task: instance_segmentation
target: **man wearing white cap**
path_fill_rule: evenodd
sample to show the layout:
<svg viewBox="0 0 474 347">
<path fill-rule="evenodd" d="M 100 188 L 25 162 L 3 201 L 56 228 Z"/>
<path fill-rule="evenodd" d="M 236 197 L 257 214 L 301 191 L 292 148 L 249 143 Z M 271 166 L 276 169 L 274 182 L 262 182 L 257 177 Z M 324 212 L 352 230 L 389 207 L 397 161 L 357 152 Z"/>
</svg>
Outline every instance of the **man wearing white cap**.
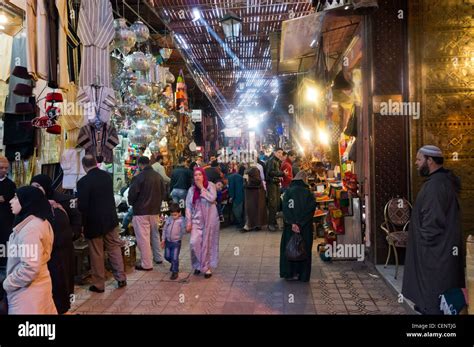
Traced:
<svg viewBox="0 0 474 347">
<path fill-rule="evenodd" d="M 449 289 L 464 287 L 464 274 L 460 207 L 458 199 L 460 188 L 460 179 L 450 171 L 443 167 L 444 158 L 440 149 L 432 145 L 426 145 L 419 149 L 416 159 L 416 165 L 419 175 L 426 178 L 416 199 L 412 213 L 409 229 L 402 292 L 404 296 L 415 303 L 415 309 L 423 314 L 441 314 L 439 296 Z"/>
</svg>

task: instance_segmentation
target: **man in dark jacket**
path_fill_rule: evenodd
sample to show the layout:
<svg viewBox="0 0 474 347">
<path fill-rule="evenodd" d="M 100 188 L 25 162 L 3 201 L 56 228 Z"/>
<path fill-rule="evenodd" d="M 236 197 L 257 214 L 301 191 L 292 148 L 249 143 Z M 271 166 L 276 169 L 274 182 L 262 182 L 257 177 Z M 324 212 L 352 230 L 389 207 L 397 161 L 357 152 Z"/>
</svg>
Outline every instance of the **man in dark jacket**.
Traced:
<svg viewBox="0 0 474 347">
<path fill-rule="evenodd" d="M 243 228 L 245 224 L 244 213 L 244 180 L 243 176 L 245 171 L 245 166 L 241 165 L 238 173 L 234 173 L 228 176 L 229 203 L 232 203 L 232 211 L 237 225 L 239 229 Z"/>
<path fill-rule="evenodd" d="M 404 296 L 415 303 L 415 309 L 424 314 L 441 314 L 439 296 L 448 290 L 456 288 L 464 288 L 465 283 L 464 272 L 464 257 L 461 224 L 461 215 L 458 197 L 460 189 L 460 181 L 452 172 L 443 168 L 443 156 L 441 151 L 437 146 L 427 145 L 419 149 L 416 159 L 418 173 L 426 179 L 416 199 L 412 213 L 409 227 L 402 292 Z"/>
<path fill-rule="evenodd" d="M 171 197 L 175 203 L 179 204 L 181 209 L 185 207 L 185 203 L 187 192 L 191 186 L 193 178 L 193 174 L 191 170 L 186 167 L 186 160 L 184 157 L 180 157 L 177 167 L 173 169 L 171 176 L 170 188 L 171 192 Z"/>
<path fill-rule="evenodd" d="M 150 161 L 148 157 L 143 156 L 138 159 L 138 165 L 141 172 L 133 178 L 130 187 L 128 197 L 128 203 L 132 206 L 134 214 L 132 221 L 137 241 L 137 244 L 141 254 L 141 264 L 135 266 L 136 269 L 142 271 L 149 271 L 153 270 L 153 260 L 158 264 L 162 264 L 163 260 L 160 248 L 161 244 L 159 232 L 159 215 L 161 211 L 161 206 L 165 191 L 164 183 L 160 175 L 150 165 Z"/>
<path fill-rule="evenodd" d="M 205 169 L 206 177 L 207 175 L 208 181 L 209 181 L 215 184 L 216 183 L 222 178 L 221 171 L 219 167 L 219 164 L 217 160 L 213 160 L 211 163 L 211 166 Z"/>
<path fill-rule="evenodd" d="M 281 159 L 283 155 L 283 150 L 280 148 L 276 148 L 276 149 L 268 160 L 266 164 L 266 173 L 267 191 L 268 223 L 268 230 L 273 231 L 277 229 L 276 215 L 279 209 L 280 203 L 280 183 L 282 178 L 284 174 L 281 170 Z"/>
<path fill-rule="evenodd" d="M 122 244 L 119 237 L 118 221 L 113 190 L 113 183 L 112 179 L 108 173 L 98 168 L 96 158 L 91 155 L 85 155 L 82 160 L 82 164 L 87 174 L 77 182 L 77 186 L 78 208 L 82 215 L 84 230 L 84 236 L 88 241 L 90 257 L 92 277 L 92 285 L 89 290 L 100 293 L 104 292 L 105 286 L 105 271 L 104 248 L 108 254 L 109 260 L 113 270 L 113 274 L 118 283 L 118 288 L 126 286 L 126 278 L 121 250 Z"/>
</svg>

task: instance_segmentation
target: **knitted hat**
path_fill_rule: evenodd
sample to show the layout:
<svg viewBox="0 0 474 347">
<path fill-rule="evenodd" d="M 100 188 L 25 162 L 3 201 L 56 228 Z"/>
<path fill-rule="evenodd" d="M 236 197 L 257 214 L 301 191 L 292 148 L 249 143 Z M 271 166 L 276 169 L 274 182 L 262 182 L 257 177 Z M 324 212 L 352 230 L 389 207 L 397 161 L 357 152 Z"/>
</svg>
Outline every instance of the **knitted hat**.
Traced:
<svg viewBox="0 0 474 347">
<path fill-rule="evenodd" d="M 443 155 L 441 150 L 439 147 L 432 145 L 425 145 L 419 149 L 419 152 L 423 154 L 424 155 L 431 157 L 443 157 Z"/>
</svg>

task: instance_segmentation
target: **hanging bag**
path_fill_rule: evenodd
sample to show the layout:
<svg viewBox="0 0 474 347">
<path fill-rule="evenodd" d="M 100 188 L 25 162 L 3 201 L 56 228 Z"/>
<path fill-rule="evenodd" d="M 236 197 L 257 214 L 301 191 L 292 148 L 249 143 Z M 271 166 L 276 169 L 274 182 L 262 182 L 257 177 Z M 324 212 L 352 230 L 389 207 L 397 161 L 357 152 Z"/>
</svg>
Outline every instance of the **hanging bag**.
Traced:
<svg viewBox="0 0 474 347">
<path fill-rule="evenodd" d="M 300 233 L 293 233 L 286 247 L 286 256 L 289 262 L 290 261 L 303 261 L 307 260 L 308 256 L 305 249 L 305 245 L 304 240 L 301 235 Z"/>
<path fill-rule="evenodd" d="M 355 104 L 354 106 L 353 104 L 351 114 L 347 123 L 347 125 L 345 129 L 344 130 L 344 134 L 346 134 L 348 136 L 352 136 L 357 137 L 357 120 Z"/>
</svg>

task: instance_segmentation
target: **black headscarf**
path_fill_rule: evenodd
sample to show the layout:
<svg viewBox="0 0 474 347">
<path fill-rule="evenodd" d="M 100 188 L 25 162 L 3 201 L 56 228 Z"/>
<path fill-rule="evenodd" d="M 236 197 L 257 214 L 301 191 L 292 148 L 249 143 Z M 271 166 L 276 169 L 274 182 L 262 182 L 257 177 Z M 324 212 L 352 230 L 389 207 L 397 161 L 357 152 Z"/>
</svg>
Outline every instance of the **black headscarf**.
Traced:
<svg viewBox="0 0 474 347">
<path fill-rule="evenodd" d="M 26 186 L 19 188 L 16 192 L 16 196 L 18 197 L 21 207 L 20 213 L 16 216 L 15 221 L 15 225 L 19 224 L 24 220 L 31 215 L 33 215 L 43 220 L 50 219 L 52 214 L 51 207 L 44 193 L 40 189 L 33 186 Z"/>
<path fill-rule="evenodd" d="M 53 182 L 51 178 L 47 175 L 41 174 L 34 176 L 31 181 L 31 183 L 37 183 L 45 190 L 46 196 L 48 199 L 52 199 L 54 191 L 52 187 Z"/>
</svg>

